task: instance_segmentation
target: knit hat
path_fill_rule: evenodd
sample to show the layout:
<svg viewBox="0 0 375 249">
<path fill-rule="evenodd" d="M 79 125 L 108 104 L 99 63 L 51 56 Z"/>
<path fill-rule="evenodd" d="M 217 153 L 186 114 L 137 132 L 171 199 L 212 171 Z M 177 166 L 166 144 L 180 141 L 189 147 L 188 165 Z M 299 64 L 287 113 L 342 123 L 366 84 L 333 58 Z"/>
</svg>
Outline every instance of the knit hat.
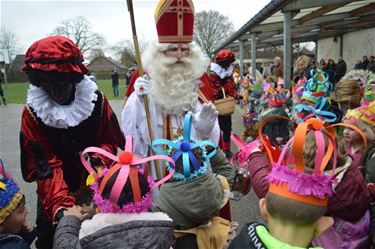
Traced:
<svg viewBox="0 0 375 249">
<path fill-rule="evenodd" d="M 133 148 L 131 135 L 127 135 L 126 140 L 125 151 L 121 153 L 118 157 L 98 147 L 89 147 L 85 149 L 81 155 L 81 162 L 90 174 L 87 179 L 86 183 L 91 186 L 94 193 L 94 201 L 102 213 L 135 213 L 146 212 L 152 207 L 152 190 L 172 177 L 174 170 L 174 162 L 172 158 L 166 156 L 160 155 L 148 157 L 141 159 L 134 157 L 132 153 Z M 142 191 L 140 184 L 140 180 L 139 176 L 144 174 L 143 170 L 141 166 L 147 162 L 154 160 L 165 160 L 169 161 L 171 168 L 170 173 L 159 181 L 155 183 L 151 176 L 147 177 L 147 186 L 146 191 Z M 116 162 L 113 166 L 94 169 L 89 165 L 84 156 L 90 152 L 98 153 Z M 121 199 L 122 196 L 126 196 L 128 200 L 122 201 Z M 126 190 L 126 186 L 130 187 L 131 193 Z M 115 179 L 112 185 L 111 179 Z M 105 193 L 109 193 L 109 197 Z"/>
<path fill-rule="evenodd" d="M 182 164 L 182 172 L 175 171 L 173 177 L 176 180 L 189 180 L 203 174 L 207 173 L 207 164 L 211 158 L 216 154 L 216 150 L 217 146 L 212 142 L 207 140 L 205 141 L 198 141 L 191 136 L 192 113 L 187 113 L 184 118 L 184 125 L 183 136 L 174 141 L 172 141 L 165 139 L 157 139 L 152 142 L 152 148 L 156 153 L 171 156 L 176 163 L 176 168 L 178 168 L 178 162 Z M 209 153 L 207 153 L 206 146 L 210 146 L 214 149 Z M 168 147 L 166 150 L 160 149 L 159 145 L 167 145 Z M 168 170 L 171 171 L 172 167 L 171 163 L 167 163 Z"/>
<path fill-rule="evenodd" d="M 20 190 L 20 188 L 5 170 L 2 160 L 0 159 L 1 166 L 0 173 L 0 224 L 2 224 L 6 219 L 17 207 L 21 201 L 24 197 L 23 193 Z"/>
<path fill-rule="evenodd" d="M 78 48 L 71 40 L 66 37 L 62 36 L 51 36 L 37 41 L 32 44 L 27 51 L 24 58 L 24 64 L 22 70 L 26 73 L 30 70 L 38 70 L 50 72 L 55 71 L 62 73 L 72 73 L 85 74 L 89 72 L 88 68 L 83 64 L 83 60 L 84 61 L 82 52 Z"/>
<path fill-rule="evenodd" d="M 160 43 L 188 43 L 192 42 L 193 37 L 194 21 L 194 17 L 195 13 L 193 1 L 191 0 L 159 0 L 158 4 L 155 11 L 155 17 L 156 27 L 158 35 L 158 39 Z"/>
</svg>

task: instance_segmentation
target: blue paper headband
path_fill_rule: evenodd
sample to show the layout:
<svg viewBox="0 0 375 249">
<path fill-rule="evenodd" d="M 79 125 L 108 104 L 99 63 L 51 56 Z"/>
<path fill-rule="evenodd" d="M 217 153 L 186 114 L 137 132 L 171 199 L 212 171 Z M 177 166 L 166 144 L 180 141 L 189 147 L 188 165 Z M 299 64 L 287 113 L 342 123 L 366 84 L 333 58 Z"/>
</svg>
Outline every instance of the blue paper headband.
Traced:
<svg viewBox="0 0 375 249">
<path fill-rule="evenodd" d="M 152 142 L 152 148 L 156 153 L 166 155 L 171 155 L 173 150 L 177 150 L 172 157 L 175 162 L 182 156 L 183 170 L 183 175 L 179 172 L 175 172 L 173 178 L 177 180 L 188 180 L 202 174 L 206 173 L 207 169 L 207 163 L 211 157 L 213 157 L 216 153 L 216 144 L 208 140 L 204 141 L 200 141 L 196 142 L 193 138 L 190 137 L 192 120 L 192 115 L 188 113 L 184 118 L 184 126 L 183 137 L 181 137 L 175 141 L 171 141 L 166 139 L 157 139 Z M 196 149 L 197 148 L 202 150 L 203 165 L 201 166 L 198 162 L 192 150 Z M 205 147 L 207 145 L 211 146 L 215 149 L 207 155 Z M 166 151 L 157 147 L 159 145 L 166 145 L 170 148 Z M 168 170 L 172 170 L 171 165 L 167 163 Z M 195 172 L 190 171 L 191 165 Z"/>
<path fill-rule="evenodd" d="M 296 115 L 296 119 L 298 123 L 304 122 L 305 120 L 314 116 L 315 117 L 321 119 L 326 122 L 331 123 L 333 123 L 337 121 L 337 115 L 334 113 L 329 111 L 323 110 L 324 106 L 327 104 L 327 100 L 323 97 L 321 102 L 320 100 L 320 103 L 316 103 L 314 107 L 303 105 L 305 104 L 298 104 L 294 107 L 294 111 L 297 113 L 303 113 L 301 112 L 306 111 L 310 114 L 308 114 L 303 118 L 297 116 L 299 115 Z"/>
<path fill-rule="evenodd" d="M 313 97 L 317 97 L 319 96 L 314 96 L 315 93 L 324 93 L 324 97 L 327 97 L 333 89 L 332 85 L 329 81 L 329 75 L 325 72 L 319 69 L 318 70 L 312 69 L 311 69 L 310 73 L 311 77 L 304 85 L 304 92 L 302 96 L 302 98 L 304 97 L 305 93 L 305 92 L 309 92 L 312 94 L 306 94 L 306 97 L 310 97 L 312 95 Z M 317 77 L 319 76 L 319 75 L 323 77 L 323 81 L 318 81 Z"/>
</svg>

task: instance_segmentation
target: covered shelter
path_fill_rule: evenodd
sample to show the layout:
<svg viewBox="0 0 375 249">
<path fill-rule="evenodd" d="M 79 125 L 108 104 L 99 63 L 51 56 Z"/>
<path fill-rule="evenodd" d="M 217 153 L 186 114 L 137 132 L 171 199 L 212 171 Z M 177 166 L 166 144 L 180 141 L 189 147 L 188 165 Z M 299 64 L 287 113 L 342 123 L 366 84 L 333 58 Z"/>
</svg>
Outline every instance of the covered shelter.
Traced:
<svg viewBox="0 0 375 249">
<path fill-rule="evenodd" d="M 293 43 L 310 42 L 333 37 L 339 41 L 339 55 L 343 56 L 343 36 L 348 33 L 365 29 L 370 29 L 375 27 L 375 0 L 287 0 L 273 0 L 268 4 L 213 52 L 215 53 L 221 49 L 226 48 L 231 49 L 239 47 L 241 76 L 243 71 L 244 47 L 250 45 L 251 49 L 251 62 L 253 71 L 252 74 L 255 75 L 256 56 L 256 49 L 283 45 L 283 55 L 284 75 L 286 87 L 290 88 L 291 68 L 292 63 L 291 59 Z M 373 34 L 370 38 L 375 36 L 375 28 Z"/>
</svg>

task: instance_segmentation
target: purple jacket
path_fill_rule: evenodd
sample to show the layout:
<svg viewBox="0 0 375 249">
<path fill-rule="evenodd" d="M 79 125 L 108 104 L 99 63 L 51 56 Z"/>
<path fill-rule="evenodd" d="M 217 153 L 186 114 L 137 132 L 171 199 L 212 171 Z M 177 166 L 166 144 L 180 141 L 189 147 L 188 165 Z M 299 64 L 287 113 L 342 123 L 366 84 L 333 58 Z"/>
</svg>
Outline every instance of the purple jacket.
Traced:
<svg viewBox="0 0 375 249">
<path fill-rule="evenodd" d="M 329 199 L 327 214 L 337 217 L 350 222 L 355 222 L 361 218 L 369 208 L 370 200 L 370 194 L 367 188 L 367 185 L 358 167 L 353 164 L 349 166 L 335 190 L 336 193 Z M 259 198 L 264 198 L 268 191 L 269 185 L 267 178 L 266 178 L 271 171 L 271 166 L 266 156 L 263 152 L 256 152 L 249 155 L 248 168 L 253 189 Z"/>
</svg>

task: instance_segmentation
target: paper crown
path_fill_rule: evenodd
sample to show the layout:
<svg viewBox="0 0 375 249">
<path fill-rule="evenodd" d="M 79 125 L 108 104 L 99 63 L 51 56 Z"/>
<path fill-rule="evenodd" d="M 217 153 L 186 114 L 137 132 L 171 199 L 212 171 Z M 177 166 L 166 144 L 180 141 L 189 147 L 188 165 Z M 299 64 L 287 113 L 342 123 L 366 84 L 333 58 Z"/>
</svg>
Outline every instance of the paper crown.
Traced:
<svg viewBox="0 0 375 249">
<path fill-rule="evenodd" d="M 9 175 L 5 170 L 5 168 L 1 159 L 0 160 L 1 167 L 0 172 L 0 224 L 2 224 L 5 220 L 14 210 L 19 204 L 23 197 L 23 195 L 20 191 L 19 187 Z"/>
<path fill-rule="evenodd" d="M 229 50 L 227 50 L 223 49 L 225 50 L 221 50 L 216 54 L 215 58 L 215 62 L 217 63 L 222 62 L 226 62 L 233 63 L 235 60 L 235 56 L 233 52 Z"/>
<path fill-rule="evenodd" d="M 276 108 L 280 108 L 284 106 L 286 101 L 282 94 L 281 93 L 277 91 L 274 91 L 268 95 L 267 100 L 268 103 L 270 107 Z"/>
<path fill-rule="evenodd" d="M 375 100 L 375 73 L 372 73 L 368 75 L 366 85 L 365 83 L 364 90 L 364 94 L 365 102 L 369 103 Z"/>
<path fill-rule="evenodd" d="M 207 140 L 205 141 L 197 141 L 190 136 L 191 130 L 192 118 L 192 114 L 189 113 L 184 116 L 184 125 L 183 136 L 174 141 L 172 141 L 165 139 L 157 139 L 152 142 L 152 148 L 156 153 L 161 154 L 168 155 L 172 156 L 173 159 L 176 163 L 180 158 L 182 162 L 183 173 L 175 171 L 173 177 L 176 180 L 189 180 L 198 176 L 206 173 L 207 169 L 207 164 L 210 158 L 216 154 L 216 150 L 217 146 L 212 142 Z M 202 159 L 202 163 L 199 163 L 193 151 L 197 152 L 195 151 L 200 151 Z M 205 146 L 210 146 L 214 148 L 208 155 Z M 160 145 L 167 145 L 169 149 L 165 150 L 161 149 L 158 146 Z M 169 163 L 167 163 L 168 170 L 170 171 L 172 165 Z"/>
<path fill-rule="evenodd" d="M 307 81 L 307 78 L 304 76 L 298 80 L 295 86 L 293 86 L 292 91 L 292 92 L 297 94 L 298 97 L 302 97 L 304 89 L 304 86 Z"/>
<path fill-rule="evenodd" d="M 301 99 L 311 101 L 312 103 L 316 103 L 317 102 L 319 98 L 326 97 L 330 97 L 330 93 L 333 89 L 332 85 L 329 81 L 329 75 L 325 72 L 321 71 L 320 69 L 316 70 L 312 69 L 310 73 L 312 77 L 304 84 L 304 88 Z"/>
<path fill-rule="evenodd" d="M 138 173 L 143 174 L 143 169 L 138 166 L 154 160 L 165 160 L 169 162 L 172 168 L 174 167 L 174 162 L 172 158 L 162 155 L 151 156 L 142 159 L 134 158 L 132 152 L 133 148 L 132 141 L 132 136 L 128 135 L 127 134 L 126 139 L 125 151 L 121 153 L 118 157 L 98 147 L 89 147 L 84 150 L 81 155 L 81 162 L 90 174 L 87 181 L 94 193 L 94 201 L 102 213 L 138 213 L 148 211 L 152 205 L 152 190 L 172 177 L 175 169 L 171 169 L 169 174 L 157 182 L 155 184 L 152 177 L 148 176 L 147 179 L 150 189 L 151 190 L 142 197 L 138 177 Z M 92 152 L 103 155 L 117 163 L 109 168 L 105 167 L 101 168 L 97 172 L 89 165 L 84 156 L 84 155 L 90 152 Z M 122 206 L 118 205 L 120 196 L 128 180 L 130 183 L 133 195 L 133 201 Z M 110 178 L 116 175 L 117 174 L 115 181 L 113 185 L 108 199 L 103 197 L 103 192 L 107 185 Z"/>
<path fill-rule="evenodd" d="M 74 73 L 85 74 L 89 72 L 88 68 L 83 64 L 84 59 L 82 53 L 74 43 L 69 39 L 63 36 L 52 36 L 39 40 L 35 42 L 30 46 L 25 55 L 24 60 L 23 71 L 27 73 L 28 70 L 38 70 L 50 72 L 51 71 L 55 71 L 63 73 Z"/>
<path fill-rule="evenodd" d="M 328 204 L 328 198 L 332 196 L 334 191 L 332 186 L 334 182 L 334 174 L 336 166 L 337 155 L 334 130 L 325 126 L 322 120 L 312 118 L 298 125 L 295 131 L 294 137 L 290 139 L 284 148 L 277 162 L 273 164 L 272 170 L 268 177 L 270 183 L 269 192 L 283 197 L 312 205 L 325 206 Z M 305 167 L 303 157 L 303 151 L 306 135 L 308 131 L 313 131 L 316 143 L 316 158 L 314 168 L 312 174 L 305 173 Z M 323 173 L 332 155 L 334 159 L 332 174 L 329 176 Z M 289 157 L 289 162 L 283 162 L 287 150 L 293 141 L 292 153 Z M 327 151 L 324 136 L 328 136 L 328 144 Z M 289 164 L 293 157 L 292 168 Z M 328 132 L 323 131 L 322 128 L 326 128 Z"/>
<path fill-rule="evenodd" d="M 238 165 L 241 167 L 245 165 L 247 161 L 249 156 L 255 148 L 259 147 L 260 145 L 260 141 L 259 139 L 255 139 L 255 140 L 247 144 L 236 134 L 232 134 L 231 136 L 231 140 L 239 149 L 239 151 L 232 156 L 230 163 L 233 165 L 236 160 L 238 161 Z"/>
<path fill-rule="evenodd" d="M 352 110 L 348 110 L 345 116 L 345 119 L 359 119 L 371 125 L 375 126 L 375 101 L 370 102 L 372 103 L 366 104 L 365 104 L 357 108 Z"/>
<path fill-rule="evenodd" d="M 313 117 L 321 119 L 326 122 L 330 123 L 334 123 L 338 121 L 338 117 L 337 117 L 336 113 L 330 112 L 328 107 L 330 106 L 326 98 L 323 98 L 319 100 L 321 101 L 316 102 L 313 107 L 302 104 L 298 104 L 294 106 L 294 111 L 295 115 L 294 116 L 296 119 L 298 123 L 304 122 L 308 119 Z"/>
<path fill-rule="evenodd" d="M 159 0 L 158 4 L 155 11 L 155 19 L 158 36 L 159 43 L 188 43 L 192 42 L 193 37 L 194 21 L 194 6 L 192 0 Z"/>
<path fill-rule="evenodd" d="M 319 206 L 327 206 L 329 197 L 334 194 L 333 185 L 335 178 L 334 178 L 337 160 L 337 155 L 334 126 L 344 126 L 355 130 L 360 133 L 367 147 L 367 142 L 366 138 L 360 130 L 355 126 L 348 124 L 341 123 L 330 125 L 319 119 L 312 118 L 298 125 L 293 136 L 288 142 L 281 153 L 277 162 L 273 164 L 272 170 L 268 177 L 270 183 L 269 192 L 273 193 L 282 197 L 309 204 Z M 316 153 L 314 166 L 312 174 L 305 173 L 305 168 L 303 156 L 303 150 L 307 132 L 314 132 L 316 147 Z M 333 162 L 331 175 L 326 175 L 324 171 L 332 156 Z M 284 160 L 287 150 L 293 141 L 292 151 L 287 160 Z M 325 135 L 328 139 L 328 145 L 325 144 Z"/>
<path fill-rule="evenodd" d="M 253 124 L 259 120 L 257 118 L 258 116 L 256 112 L 247 112 L 242 115 L 243 123 L 245 125 L 249 125 Z"/>
</svg>

